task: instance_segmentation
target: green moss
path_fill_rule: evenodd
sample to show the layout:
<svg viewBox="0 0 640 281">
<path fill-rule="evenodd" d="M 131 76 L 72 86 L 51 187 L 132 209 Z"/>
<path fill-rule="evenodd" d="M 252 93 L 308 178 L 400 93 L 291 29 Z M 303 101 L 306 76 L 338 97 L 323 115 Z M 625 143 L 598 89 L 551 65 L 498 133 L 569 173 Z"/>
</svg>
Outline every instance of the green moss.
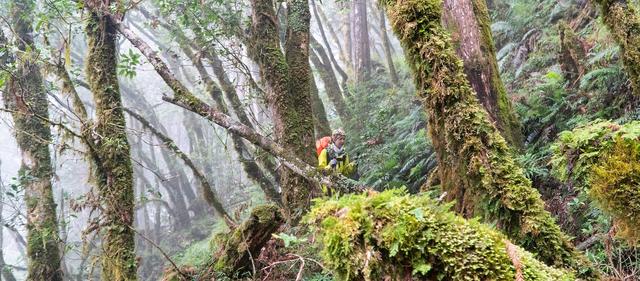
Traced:
<svg viewBox="0 0 640 281">
<path fill-rule="evenodd" d="M 218 235 L 215 239 L 215 243 L 221 247 L 216 254 L 212 270 L 216 272 L 220 272 L 232 277 L 242 276 L 252 271 L 252 259 L 258 256 L 262 247 L 271 238 L 271 234 L 275 232 L 284 222 L 283 218 L 278 207 L 274 205 L 263 205 L 254 207 L 248 219 L 237 228 L 229 233 Z"/>
<path fill-rule="evenodd" d="M 476 221 L 467 221 L 447 210 L 446 206 L 440 206 L 426 195 L 412 196 L 401 190 L 388 190 L 381 193 L 374 193 L 344 196 L 338 199 L 326 199 L 317 202 L 305 219 L 306 223 L 319 233 L 323 247 L 322 255 L 326 265 L 333 269 L 340 280 L 381 280 L 389 277 L 393 280 L 404 279 L 411 275 L 416 280 L 515 280 L 516 269 L 512 260 L 507 253 L 507 237 Z M 516 255 L 526 280 L 575 280 L 570 273 L 549 267 L 534 258 L 532 254 L 516 247 Z"/>
<path fill-rule="evenodd" d="M 633 3 L 626 0 L 593 0 L 599 5 L 604 21 L 610 30 L 616 42 L 620 45 L 622 53 L 622 60 L 632 85 L 632 90 L 635 95 L 640 95 L 640 16 Z"/>
<path fill-rule="evenodd" d="M 100 196 L 102 207 L 102 248 L 101 263 L 103 280 L 137 280 L 136 269 L 137 265 L 134 247 L 133 213 L 134 201 L 132 164 L 130 158 L 130 150 L 125 129 L 126 125 L 119 88 L 116 69 L 117 63 L 117 31 L 114 23 L 99 11 L 90 10 L 88 17 L 86 29 L 88 49 L 86 74 L 88 82 L 95 101 L 97 121 L 95 123 L 95 132 L 98 137 L 95 141 L 96 153 L 95 178 Z"/>
<path fill-rule="evenodd" d="M 278 29 L 275 22 L 276 14 L 273 8 L 273 1 L 253 1 L 253 41 L 251 47 L 253 51 L 249 52 L 259 65 L 261 74 L 267 85 L 269 105 L 272 110 L 276 139 L 278 143 L 287 149 L 294 152 L 299 158 L 311 165 L 315 163 L 313 152 L 314 139 L 313 134 L 313 119 L 309 91 L 309 81 L 310 77 L 308 50 L 309 11 L 306 1 L 289 1 L 293 8 L 288 12 L 288 16 L 295 23 L 288 31 L 286 46 L 286 56 L 281 52 L 278 35 Z M 295 224 L 301 216 L 309 207 L 313 185 L 302 177 L 295 174 L 287 169 L 283 169 L 281 180 L 281 186 L 283 190 L 283 200 L 288 219 Z"/>
<path fill-rule="evenodd" d="M 33 15 L 34 1 L 26 0 L 16 0 L 10 2 L 11 12 L 12 29 L 16 36 L 17 51 L 15 55 L 16 71 L 8 76 L 7 91 L 3 93 L 5 104 L 11 110 L 15 128 L 17 143 L 22 155 L 22 161 L 19 173 L 21 186 L 25 189 L 25 201 L 28 220 L 27 227 L 27 255 L 28 261 L 27 280 L 62 280 L 62 272 L 60 268 L 60 256 L 58 246 L 59 240 L 56 216 L 56 207 L 53 197 L 51 179 L 53 175 L 53 171 L 49 148 L 51 137 L 50 125 L 47 121 L 49 117 L 47 95 L 44 89 L 43 80 L 38 63 L 35 59 L 38 51 L 34 43 L 32 22 L 28 19 Z M 8 42 L 0 42 L 3 46 Z M 1 63 L 7 63 L 4 59 Z M 7 39 L 2 36 L 3 41 Z"/>
<path fill-rule="evenodd" d="M 589 194 L 603 210 L 612 215 L 615 222 L 618 227 L 620 236 L 635 244 L 640 238 L 640 120 L 621 125 L 612 122 L 597 120 L 570 131 L 561 133 L 558 142 L 554 143 L 552 162 L 554 174 L 562 180 L 573 182 L 575 186 Z"/>
<path fill-rule="evenodd" d="M 517 165 L 504 139 L 490 122 L 486 111 L 479 105 L 474 93 L 465 78 L 462 63 L 455 55 L 448 35 L 440 25 L 441 0 L 411 0 L 407 1 L 383 1 L 393 27 L 405 49 L 405 56 L 414 73 L 418 92 L 428 116 L 431 139 L 438 158 L 441 186 L 448 194 L 448 199 L 455 201 L 457 211 L 467 216 L 479 215 L 484 221 L 494 223 L 516 243 L 537 255 L 540 260 L 550 265 L 572 268 L 584 274 L 580 277 L 594 279 L 596 274 L 584 257 L 577 252 L 567 236 L 560 229 L 553 218 L 545 209 L 539 194 L 524 175 L 522 168 Z"/>
</svg>

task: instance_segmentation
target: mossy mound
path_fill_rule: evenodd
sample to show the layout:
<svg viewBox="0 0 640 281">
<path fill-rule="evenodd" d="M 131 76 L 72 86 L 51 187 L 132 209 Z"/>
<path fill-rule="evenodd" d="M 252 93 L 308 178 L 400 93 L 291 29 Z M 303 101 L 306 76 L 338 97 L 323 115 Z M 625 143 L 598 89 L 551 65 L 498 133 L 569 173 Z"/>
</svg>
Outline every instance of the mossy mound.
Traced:
<svg viewBox="0 0 640 281">
<path fill-rule="evenodd" d="M 637 243 L 640 238 L 640 120 L 621 125 L 608 121 L 597 120 L 575 129 L 561 133 L 558 141 L 553 147 L 554 154 L 552 161 L 555 175 L 562 180 L 571 182 L 576 186 L 587 192 L 598 204 L 601 208 L 612 216 L 619 230 L 618 234 L 630 242 Z"/>
<path fill-rule="evenodd" d="M 388 277 L 392 279 L 415 280 L 516 280 L 516 274 L 528 280 L 575 280 L 573 274 L 564 270 L 552 268 L 535 259 L 533 255 L 510 243 L 505 236 L 475 220 L 467 221 L 425 195 L 411 196 L 403 190 L 394 189 L 378 193 L 372 192 L 355 195 L 349 195 L 336 199 L 324 199 L 317 201 L 304 221 L 320 235 L 320 241 L 323 246 L 322 254 L 325 264 L 335 271 L 337 277 L 342 280 L 382 280 Z"/>
</svg>

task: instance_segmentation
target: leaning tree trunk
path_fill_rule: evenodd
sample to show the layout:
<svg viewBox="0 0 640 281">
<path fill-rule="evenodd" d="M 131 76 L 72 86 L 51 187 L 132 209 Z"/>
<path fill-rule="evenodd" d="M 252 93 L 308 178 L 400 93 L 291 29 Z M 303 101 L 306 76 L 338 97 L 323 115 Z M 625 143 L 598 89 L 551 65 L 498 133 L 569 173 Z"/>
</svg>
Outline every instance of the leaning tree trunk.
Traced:
<svg viewBox="0 0 640 281">
<path fill-rule="evenodd" d="M 349 118 L 350 114 L 346 103 L 342 94 L 338 80 L 331 66 L 329 56 L 318 42 L 311 35 L 310 39 L 311 47 L 316 52 L 310 52 L 310 57 L 323 82 L 326 94 L 334 106 L 338 115 L 343 122 L 346 122 Z"/>
<path fill-rule="evenodd" d="M 456 203 L 455 209 L 467 216 L 480 215 L 483 220 L 494 223 L 512 239 L 530 251 L 536 253 L 541 260 L 551 265 L 579 270 L 584 278 L 595 279 L 596 273 L 576 250 L 548 212 L 544 208 L 544 203 L 514 159 L 504 139 L 490 122 L 488 114 L 478 102 L 474 92 L 465 78 L 463 64 L 456 56 L 448 34 L 441 25 L 442 0 L 383 0 L 394 30 L 403 44 L 407 61 L 414 72 L 417 92 L 429 117 L 429 131 L 438 159 L 438 169 L 442 187 Z"/>
<path fill-rule="evenodd" d="M 51 161 L 49 146 L 51 139 L 51 132 L 48 121 L 49 119 L 47 95 L 44 89 L 43 80 L 36 58 L 37 49 L 34 43 L 32 21 L 30 21 L 35 3 L 29 0 L 17 0 L 11 2 L 12 20 L 12 27 L 16 37 L 17 52 L 15 56 L 16 71 L 9 76 L 7 90 L 4 95 L 5 106 L 11 110 L 15 128 L 17 143 L 21 153 L 20 182 L 24 188 L 27 211 L 27 253 L 28 265 L 27 280 L 62 280 L 63 273 L 60 266 L 59 239 L 56 217 L 56 206 L 53 198 L 51 178 L 54 174 Z"/>
<path fill-rule="evenodd" d="M 519 121 L 507 96 L 506 90 L 499 73 L 490 26 L 490 21 L 485 0 L 443 0 L 443 24 L 451 32 L 453 45 L 457 46 L 456 53 L 464 63 L 464 72 L 479 101 L 489 114 L 490 120 L 498 129 L 507 142 L 513 147 L 522 148 L 523 144 L 523 137 Z"/>
<path fill-rule="evenodd" d="M 389 73 L 393 84 L 398 87 L 399 81 L 398 75 L 393 62 L 392 53 L 392 49 L 390 40 L 387 31 L 386 19 L 386 15 L 384 14 L 384 10 L 380 9 L 379 22 L 382 42 L 386 61 L 389 69 Z"/>
<path fill-rule="evenodd" d="M 636 96 L 640 95 L 640 17 L 637 10 L 635 9 L 634 4 L 627 0 L 593 0 L 600 8 L 605 23 L 610 30 L 616 42 L 620 45 L 621 49 L 622 60 L 630 80 L 633 92 Z"/>
<path fill-rule="evenodd" d="M 260 72 L 267 85 L 269 95 L 270 107 L 272 111 L 277 142 L 311 166 L 315 163 L 313 153 L 313 123 L 309 89 L 309 80 L 311 76 L 308 60 L 309 44 L 309 25 L 310 15 L 307 0 L 289 0 L 287 10 L 288 24 L 286 48 L 286 57 L 280 49 L 278 38 L 278 28 L 274 20 L 276 16 L 271 0 L 265 1 L 252 0 L 253 22 L 252 53 L 260 67 Z M 302 213 L 309 208 L 313 185 L 304 178 L 291 172 L 287 169 L 283 169 L 281 180 L 285 210 L 288 221 L 295 224 L 301 217 Z"/>
<path fill-rule="evenodd" d="M 95 3 L 99 6 L 88 6 L 87 24 L 86 29 L 88 52 L 86 63 L 86 75 L 95 103 L 96 116 L 95 131 L 97 138 L 95 142 L 99 159 L 95 174 L 97 187 L 101 198 L 102 210 L 102 228 L 103 233 L 101 263 L 103 280 L 136 280 L 136 271 L 137 265 L 134 244 L 133 214 L 134 208 L 134 190 L 132 164 L 130 158 L 130 148 L 125 129 L 126 125 L 118 82 L 117 71 L 117 30 L 115 24 L 108 14 L 110 10 L 109 1 L 105 3 Z"/>
<path fill-rule="evenodd" d="M 368 79 L 371 66 L 371 60 L 368 28 L 367 9 L 366 0 L 353 0 L 352 7 L 354 25 L 353 26 L 353 36 L 354 40 L 353 51 L 353 57 L 355 77 L 357 82 L 363 82 Z"/>
</svg>

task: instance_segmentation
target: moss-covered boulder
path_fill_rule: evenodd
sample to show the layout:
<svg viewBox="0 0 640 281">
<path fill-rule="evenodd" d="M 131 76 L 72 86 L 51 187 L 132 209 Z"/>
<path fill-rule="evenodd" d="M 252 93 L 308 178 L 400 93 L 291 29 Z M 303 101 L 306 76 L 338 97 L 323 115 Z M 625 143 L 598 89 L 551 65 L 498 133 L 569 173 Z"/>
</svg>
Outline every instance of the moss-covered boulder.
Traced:
<svg viewBox="0 0 640 281">
<path fill-rule="evenodd" d="M 370 192 L 357 195 L 349 195 L 336 199 L 324 199 L 316 202 L 310 213 L 305 217 L 305 222 L 316 231 L 323 246 L 322 254 L 324 261 L 336 274 L 340 280 L 406 280 L 575 280 L 573 274 L 564 270 L 552 268 L 539 261 L 530 253 L 510 243 L 504 235 L 475 220 L 468 221 L 450 211 L 425 195 L 414 196 L 408 195 L 402 190 L 388 190 L 381 193 Z"/>
<path fill-rule="evenodd" d="M 640 120 L 621 125 L 608 121 L 594 121 L 570 131 L 563 132 L 553 147 L 553 155 L 552 162 L 555 175 L 562 180 L 569 181 L 575 186 L 584 191 L 605 211 L 613 217 L 615 223 L 618 227 L 618 235 L 633 243 L 637 243 L 640 238 Z"/>
</svg>

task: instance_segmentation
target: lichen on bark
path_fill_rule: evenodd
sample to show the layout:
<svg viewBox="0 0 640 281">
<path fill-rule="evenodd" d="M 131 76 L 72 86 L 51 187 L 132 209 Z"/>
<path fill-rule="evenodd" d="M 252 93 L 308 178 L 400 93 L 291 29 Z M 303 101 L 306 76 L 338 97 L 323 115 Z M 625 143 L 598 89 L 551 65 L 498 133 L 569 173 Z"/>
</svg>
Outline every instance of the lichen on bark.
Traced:
<svg viewBox="0 0 640 281">
<path fill-rule="evenodd" d="M 593 279 L 597 274 L 582 255 L 577 252 L 567 236 L 560 229 L 553 218 L 545 209 L 539 193 L 531 187 L 530 181 L 524 176 L 522 168 L 517 165 L 506 142 L 489 120 L 488 114 L 479 104 L 472 89 L 466 80 L 463 69 L 463 63 L 456 57 L 448 33 L 441 27 L 442 0 L 409 0 L 403 1 L 383 0 L 389 19 L 404 48 L 407 61 L 414 73 L 418 94 L 428 114 L 429 131 L 439 164 L 438 170 L 443 190 L 448 192 L 448 199 L 456 202 L 455 209 L 467 217 L 478 215 L 485 221 L 493 223 L 508 235 L 510 239 L 524 248 L 538 255 L 539 259 L 552 266 L 572 268 L 584 278 Z"/>
<path fill-rule="evenodd" d="M 88 52 L 86 62 L 86 73 L 95 104 L 96 112 L 95 132 L 97 136 L 95 144 L 99 160 L 95 168 L 94 175 L 97 187 L 101 198 L 102 208 L 102 244 L 103 252 L 101 256 L 102 280 L 136 280 L 137 263 L 134 248 L 133 212 L 134 206 L 134 192 L 132 164 L 130 158 L 130 148 L 125 130 L 126 124 L 117 77 L 117 31 L 116 26 L 109 14 L 109 5 L 101 6 L 87 6 L 88 14 L 86 29 Z"/>
</svg>

